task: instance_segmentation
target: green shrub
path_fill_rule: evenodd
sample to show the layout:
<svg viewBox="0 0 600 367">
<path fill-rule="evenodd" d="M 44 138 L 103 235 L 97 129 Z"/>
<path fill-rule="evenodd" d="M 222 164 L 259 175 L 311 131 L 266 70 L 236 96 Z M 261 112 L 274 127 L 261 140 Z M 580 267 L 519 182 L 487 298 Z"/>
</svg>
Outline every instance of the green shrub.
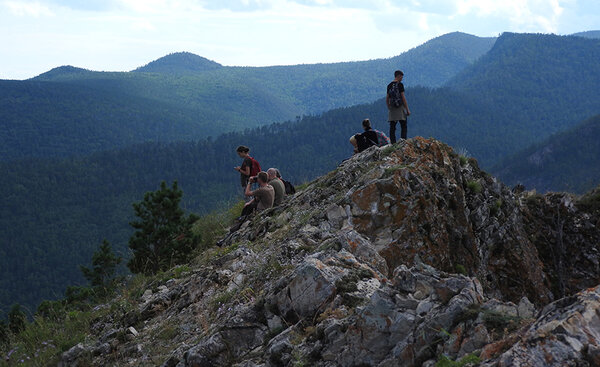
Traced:
<svg viewBox="0 0 600 367">
<path fill-rule="evenodd" d="M 465 267 L 464 266 L 460 264 L 456 264 L 455 267 L 455 269 L 458 274 L 467 275 L 467 271 Z"/>
<path fill-rule="evenodd" d="M 481 362 L 480 358 L 476 355 L 472 354 L 469 354 L 457 361 L 454 361 L 445 355 L 441 355 L 437 362 L 436 361 L 435 367 L 462 367 L 468 364 L 477 364 Z"/>
<path fill-rule="evenodd" d="M 482 187 L 480 183 L 474 180 L 472 180 L 467 183 L 467 188 L 472 192 L 476 194 L 480 193 L 482 191 Z"/>
</svg>

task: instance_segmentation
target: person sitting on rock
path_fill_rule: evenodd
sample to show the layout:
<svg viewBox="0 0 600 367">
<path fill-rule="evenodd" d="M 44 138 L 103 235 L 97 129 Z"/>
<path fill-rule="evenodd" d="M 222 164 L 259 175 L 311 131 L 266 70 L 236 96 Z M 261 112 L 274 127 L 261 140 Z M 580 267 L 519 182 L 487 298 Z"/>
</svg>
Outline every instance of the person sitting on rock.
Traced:
<svg viewBox="0 0 600 367">
<path fill-rule="evenodd" d="M 296 190 L 294 186 L 291 182 L 286 180 L 282 178 L 280 171 L 277 169 L 275 169 L 276 173 L 276 177 L 284 184 L 285 190 L 286 195 L 292 195 L 296 193 Z"/>
<path fill-rule="evenodd" d="M 373 129 L 369 119 L 363 119 L 362 124 L 364 131 L 363 133 L 355 134 L 350 138 L 350 142 L 354 147 L 354 153 L 361 152 L 370 147 L 374 145 L 381 147 L 390 143 L 389 138 L 382 132 L 378 130 Z"/>
<path fill-rule="evenodd" d="M 283 200 L 286 193 L 284 184 L 277 176 L 278 171 L 274 168 L 270 168 L 267 170 L 268 180 L 268 184 L 273 187 L 274 191 L 274 199 L 273 206 L 279 206 Z"/>
<path fill-rule="evenodd" d="M 261 211 L 272 207 L 274 202 L 275 194 L 274 188 L 268 184 L 268 176 L 266 172 L 262 171 L 255 176 L 250 177 L 245 189 L 245 195 L 254 197 L 247 203 L 246 203 L 240 216 L 245 217 L 255 211 Z M 251 183 L 257 182 L 260 187 L 256 190 L 251 191 Z"/>
</svg>

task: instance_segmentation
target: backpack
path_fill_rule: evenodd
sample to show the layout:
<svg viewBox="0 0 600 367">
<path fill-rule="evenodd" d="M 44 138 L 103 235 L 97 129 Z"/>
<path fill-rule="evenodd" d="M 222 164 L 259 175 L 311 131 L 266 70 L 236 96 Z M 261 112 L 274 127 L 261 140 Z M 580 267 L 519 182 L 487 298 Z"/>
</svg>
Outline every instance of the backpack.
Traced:
<svg viewBox="0 0 600 367">
<path fill-rule="evenodd" d="M 401 93 L 398 82 L 391 82 L 388 88 L 388 92 L 390 103 L 393 106 L 397 108 L 402 106 L 403 102 Z"/>
<path fill-rule="evenodd" d="M 284 183 L 285 191 L 286 194 L 289 195 L 295 194 L 296 190 L 294 186 L 290 182 L 280 178 L 280 180 Z"/>
<path fill-rule="evenodd" d="M 249 156 L 247 157 L 252 161 L 252 165 L 250 169 L 250 177 L 254 177 L 255 176 L 260 172 L 261 172 L 261 167 L 258 161 L 253 158 Z"/>
<path fill-rule="evenodd" d="M 375 132 L 377 133 L 378 143 L 377 145 L 380 147 L 390 144 L 390 139 L 382 132 L 378 130 L 374 129 Z"/>
</svg>

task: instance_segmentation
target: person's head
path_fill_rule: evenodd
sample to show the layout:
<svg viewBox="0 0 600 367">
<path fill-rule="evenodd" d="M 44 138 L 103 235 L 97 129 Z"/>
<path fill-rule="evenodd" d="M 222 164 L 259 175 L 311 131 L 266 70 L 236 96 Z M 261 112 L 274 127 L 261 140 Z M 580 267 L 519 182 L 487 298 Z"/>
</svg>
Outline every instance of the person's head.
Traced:
<svg viewBox="0 0 600 367">
<path fill-rule="evenodd" d="M 248 154 L 250 150 L 248 147 L 241 145 L 236 149 L 237 154 L 241 157 L 246 157 Z"/>
<path fill-rule="evenodd" d="M 268 176 L 266 172 L 262 171 L 257 174 L 257 180 L 259 184 L 260 185 L 264 185 L 268 183 Z"/>
<path fill-rule="evenodd" d="M 276 177 L 279 178 L 281 178 L 281 175 L 279 170 L 277 169 L 275 169 L 276 173 Z"/>
<path fill-rule="evenodd" d="M 277 170 L 274 168 L 270 168 L 267 170 L 268 180 L 271 180 L 277 177 Z"/>
<path fill-rule="evenodd" d="M 404 74 L 403 73 L 401 70 L 396 70 L 394 73 L 395 80 L 402 80 Z"/>
<path fill-rule="evenodd" d="M 371 124 L 369 119 L 365 119 L 362 121 L 362 125 L 364 129 L 364 130 L 368 130 L 371 129 Z"/>
</svg>

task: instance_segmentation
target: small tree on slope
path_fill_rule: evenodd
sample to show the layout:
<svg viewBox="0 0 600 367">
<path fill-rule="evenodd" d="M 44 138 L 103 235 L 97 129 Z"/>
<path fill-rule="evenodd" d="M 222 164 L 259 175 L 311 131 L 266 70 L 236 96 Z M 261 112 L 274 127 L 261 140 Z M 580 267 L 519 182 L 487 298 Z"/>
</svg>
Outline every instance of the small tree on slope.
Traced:
<svg viewBox="0 0 600 367">
<path fill-rule="evenodd" d="M 90 282 L 90 284 L 99 295 L 102 296 L 108 293 L 114 286 L 118 278 L 115 277 L 116 269 L 122 258 L 114 253 L 106 238 L 92 257 L 92 269 L 80 265 L 80 269 L 85 278 Z"/>
<path fill-rule="evenodd" d="M 133 256 L 127 264 L 130 270 L 135 273 L 153 274 L 161 270 L 165 270 L 175 265 L 186 261 L 189 254 L 194 248 L 198 239 L 191 233 L 192 225 L 199 218 L 195 215 L 185 216 L 183 211 L 179 206 L 183 193 L 178 187 L 176 180 L 170 189 L 163 180 L 158 191 L 146 193 L 142 202 L 133 204 L 134 211 L 139 220 L 129 223 L 136 231 L 129 240 L 129 247 L 133 252 Z"/>
</svg>

